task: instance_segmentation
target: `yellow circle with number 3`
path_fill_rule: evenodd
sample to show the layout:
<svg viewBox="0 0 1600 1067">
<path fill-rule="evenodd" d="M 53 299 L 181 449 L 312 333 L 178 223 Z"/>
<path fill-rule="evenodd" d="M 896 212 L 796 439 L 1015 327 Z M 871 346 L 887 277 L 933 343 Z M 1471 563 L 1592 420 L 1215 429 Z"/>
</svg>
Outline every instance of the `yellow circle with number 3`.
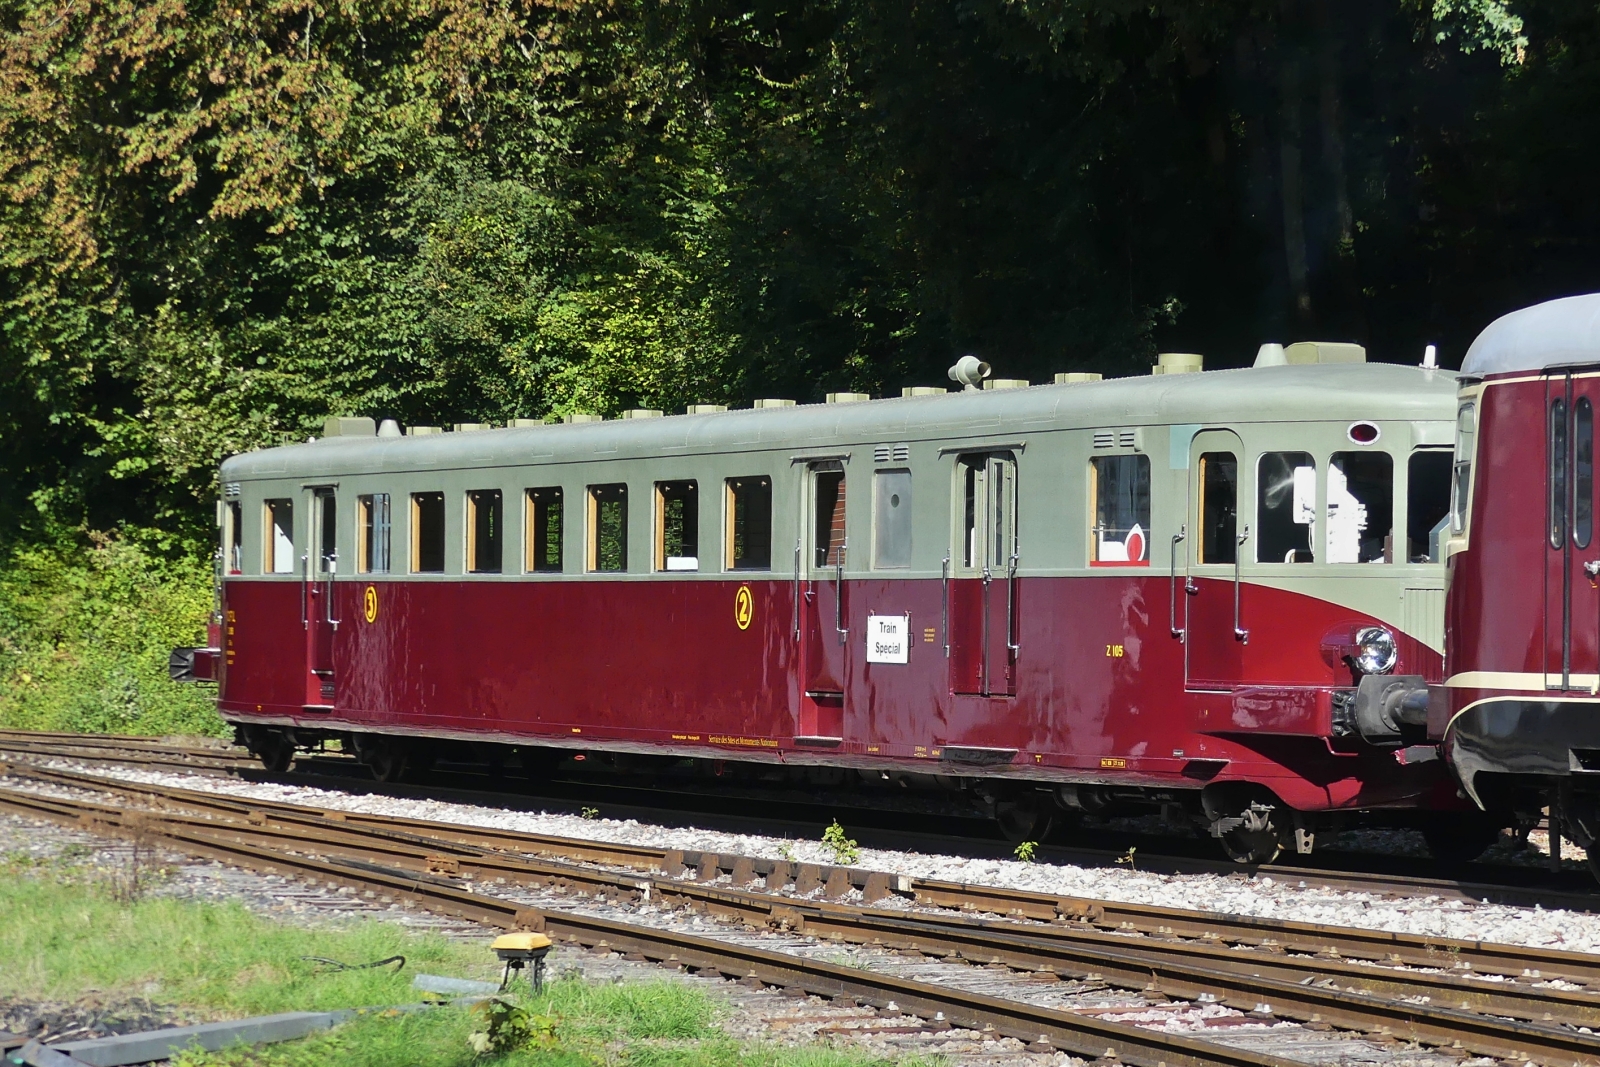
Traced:
<svg viewBox="0 0 1600 1067">
<path fill-rule="evenodd" d="M 753 619 L 754 609 L 753 595 L 748 585 L 741 585 L 736 593 L 735 612 L 735 619 L 737 627 L 742 631 L 749 628 Z"/>
<path fill-rule="evenodd" d="M 363 601 L 364 617 L 367 623 L 374 623 L 379 615 L 378 596 L 375 586 L 369 586 L 365 589 Z"/>
</svg>

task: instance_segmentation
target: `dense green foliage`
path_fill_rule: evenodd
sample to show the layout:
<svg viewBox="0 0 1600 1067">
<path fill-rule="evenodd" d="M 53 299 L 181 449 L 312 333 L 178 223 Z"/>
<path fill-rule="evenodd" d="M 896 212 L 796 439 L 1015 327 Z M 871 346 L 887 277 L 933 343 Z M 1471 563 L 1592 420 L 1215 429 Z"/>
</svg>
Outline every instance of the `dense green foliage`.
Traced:
<svg viewBox="0 0 1600 1067">
<path fill-rule="evenodd" d="M 1491 316 L 1534 300 L 1600 286 L 1600 214 L 1586 187 L 1597 147 L 1582 131 L 1600 99 L 1600 8 L 1577 0 L 948 0 L 688 0 L 72 0 L 0 0 L 0 546 L 123 528 L 162 531 L 176 556 L 204 555 L 216 461 L 232 451 L 305 436 L 330 412 L 439 424 L 744 399 L 940 382 L 951 358 L 973 350 L 1014 378 L 1077 368 L 1138 374 L 1159 349 L 1203 351 L 1211 366 L 1245 363 L 1263 340 L 1356 339 L 1380 358 L 1411 361 L 1435 341 L 1449 364 Z"/>
<path fill-rule="evenodd" d="M 146 734 L 224 734 L 225 726 L 212 707 L 212 692 L 169 682 L 165 663 L 169 649 L 201 639 L 212 604 L 209 569 L 183 559 L 171 563 L 129 539 L 97 538 L 90 548 L 16 546 L 0 576 L 0 668 L 6 683 L 0 687 L 0 725 L 35 729 Z"/>
</svg>

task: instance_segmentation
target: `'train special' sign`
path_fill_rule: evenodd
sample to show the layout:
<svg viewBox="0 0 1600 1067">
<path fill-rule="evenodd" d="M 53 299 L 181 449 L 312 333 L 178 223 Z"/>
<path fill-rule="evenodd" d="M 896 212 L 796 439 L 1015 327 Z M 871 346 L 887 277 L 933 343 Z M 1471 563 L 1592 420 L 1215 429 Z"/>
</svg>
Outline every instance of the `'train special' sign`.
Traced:
<svg viewBox="0 0 1600 1067">
<path fill-rule="evenodd" d="M 908 664 L 910 637 L 909 616 L 900 615 L 894 616 L 869 615 L 867 622 L 867 663 Z"/>
</svg>

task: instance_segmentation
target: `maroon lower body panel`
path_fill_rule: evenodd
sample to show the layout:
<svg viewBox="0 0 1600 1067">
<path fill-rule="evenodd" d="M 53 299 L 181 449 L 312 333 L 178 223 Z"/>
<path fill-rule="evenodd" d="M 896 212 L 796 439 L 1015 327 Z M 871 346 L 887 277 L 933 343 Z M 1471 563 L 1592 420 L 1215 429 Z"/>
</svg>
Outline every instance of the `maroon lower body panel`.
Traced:
<svg viewBox="0 0 1600 1067">
<path fill-rule="evenodd" d="M 1288 620 L 1238 646 L 1237 682 L 1228 688 L 1186 689 L 1184 643 L 1169 634 L 1168 577 L 1119 572 L 1111 577 L 1020 578 L 1012 591 L 996 580 L 990 598 L 1014 612 L 1008 634 L 1004 615 L 988 612 L 990 639 L 958 629 L 981 612 L 976 585 L 946 602 L 940 580 L 846 580 L 843 593 L 786 580 L 339 579 L 330 603 L 310 602 L 319 617 L 307 620 L 299 581 L 237 578 L 225 582 L 227 619 L 219 707 L 229 720 L 556 745 L 669 751 L 726 758 L 888 767 L 927 772 L 1193 788 L 1212 781 L 1259 781 L 1299 810 L 1396 806 L 1426 802 L 1444 779 L 1438 762 L 1402 767 L 1388 751 L 1331 736 L 1331 689 L 1352 685 L 1348 669 L 1324 661 L 1320 642 L 1329 631 L 1375 621 L 1336 604 L 1257 585 L 1245 589 L 1254 617 Z M 870 616 L 906 619 L 904 656 L 867 649 Z M 1399 672 L 1439 679 L 1439 655 L 1402 636 Z"/>
</svg>

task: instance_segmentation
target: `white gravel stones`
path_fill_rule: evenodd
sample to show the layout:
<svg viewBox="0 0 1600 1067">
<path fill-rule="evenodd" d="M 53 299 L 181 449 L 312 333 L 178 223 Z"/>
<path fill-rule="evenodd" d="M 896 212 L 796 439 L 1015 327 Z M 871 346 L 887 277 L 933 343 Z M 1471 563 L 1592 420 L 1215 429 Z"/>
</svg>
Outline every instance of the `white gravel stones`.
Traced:
<svg viewBox="0 0 1600 1067">
<path fill-rule="evenodd" d="M 1125 869 L 1103 869 L 862 848 L 858 866 L 917 877 L 1006 887 L 1055 894 L 1416 934 L 1593 952 L 1600 951 L 1600 915 L 1466 902 L 1435 897 L 1397 898 L 1285 883 L 1269 877 L 1248 879 L 1241 875 L 1161 875 Z M 55 766 L 136 781 L 302 805 L 648 846 L 831 864 L 833 856 L 817 842 L 552 813 L 512 811 L 475 805 L 347 793 L 332 789 L 249 783 L 225 778 L 102 767 L 87 768 L 53 760 Z"/>
</svg>

